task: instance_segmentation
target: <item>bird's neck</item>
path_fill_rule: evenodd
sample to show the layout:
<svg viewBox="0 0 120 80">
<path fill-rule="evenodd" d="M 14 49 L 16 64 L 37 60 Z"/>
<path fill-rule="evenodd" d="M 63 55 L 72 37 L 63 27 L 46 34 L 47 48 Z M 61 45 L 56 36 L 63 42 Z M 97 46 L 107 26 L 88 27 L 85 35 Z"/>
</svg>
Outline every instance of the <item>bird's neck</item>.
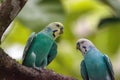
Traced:
<svg viewBox="0 0 120 80">
<path fill-rule="evenodd" d="M 53 32 L 51 28 L 47 27 L 48 28 L 45 28 L 42 32 L 46 35 L 53 39 L 55 39 L 53 35 Z"/>
<path fill-rule="evenodd" d="M 101 55 L 100 51 L 96 48 L 94 47 L 90 47 L 89 51 L 85 54 L 84 58 L 86 58 L 89 57 L 87 58 L 99 55 Z"/>
</svg>

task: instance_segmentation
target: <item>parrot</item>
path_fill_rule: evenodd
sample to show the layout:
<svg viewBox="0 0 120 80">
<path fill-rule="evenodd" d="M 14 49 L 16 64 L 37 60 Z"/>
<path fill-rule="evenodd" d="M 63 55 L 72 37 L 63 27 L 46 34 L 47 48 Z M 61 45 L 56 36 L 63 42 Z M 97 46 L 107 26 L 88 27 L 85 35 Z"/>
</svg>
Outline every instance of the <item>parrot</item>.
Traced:
<svg viewBox="0 0 120 80">
<path fill-rule="evenodd" d="M 83 79 L 84 80 L 115 80 L 114 75 L 113 67 L 111 62 L 108 56 L 107 55 L 100 52 L 91 41 L 85 38 L 83 38 L 79 39 L 76 43 L 76 49 L 78 49 L 82 54 L 84 58 L 81 62 L 80 65 L 80 69 L 81 67 L 80 72 Z"/>
<path fill-rule="evenodd" d="M 55 41 L 55 39 L 61 35 L 62 34 L 63 34 L 64 29 L 64 25 L 62 23 L 58 22 L 53 22 L 49 24 L 48 25 L 48 26 L 44 28 L 44 29 L 37 33 L 33 32 L 28 39 L 23 52 L 22 61 L 22 65 L 29 67 L 31 67 L 38 70 L 45 69 L 48 64 L 50 64 L 51 61 L 56 57 L 57 51 L 57 45 Z"/>
</svg>

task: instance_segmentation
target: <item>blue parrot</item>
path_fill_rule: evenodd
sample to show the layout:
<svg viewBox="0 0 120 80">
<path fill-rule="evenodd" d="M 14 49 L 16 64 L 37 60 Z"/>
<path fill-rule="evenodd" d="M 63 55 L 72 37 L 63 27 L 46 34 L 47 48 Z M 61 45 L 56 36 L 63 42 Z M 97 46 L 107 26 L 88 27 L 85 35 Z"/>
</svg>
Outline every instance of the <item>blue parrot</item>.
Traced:
<svg viewBox="0 0 120 80">
<path fill-rule="evenodd" d="M 81 69 L 82 70 L 80 70 L 82 78 L 84 79 L 82 80 L 115 80 L 114 76 L 114 72 L 113 69 L 112 64 L 108 56 L 103 54 L 94 46 L 92 42 L 87 39 L 82 38 L 84 39 L 79 39 L 76 44 L 76 48 L 81 51 L 81 52 L 84 57 L 84 61 L 83 59 L 80 65 Z"/>
<path fill-rule="evenodd" d="M 40 33 L 35 34 L 35 32 L 32 33 L 28 40 L 24 50 L 22 60 L 22 64 L 26 66 L 36 68 L 34 69 L 40 70 L 46 67 L 55 57 L 57 53 L 57 45 L 55 41 L 55 39 L 63 33 L 64 27 L 62 23 L 58 22 L 52 22 L 54 23 L 50 23 L 46 28 L 39 32 Z"/>
</svg>

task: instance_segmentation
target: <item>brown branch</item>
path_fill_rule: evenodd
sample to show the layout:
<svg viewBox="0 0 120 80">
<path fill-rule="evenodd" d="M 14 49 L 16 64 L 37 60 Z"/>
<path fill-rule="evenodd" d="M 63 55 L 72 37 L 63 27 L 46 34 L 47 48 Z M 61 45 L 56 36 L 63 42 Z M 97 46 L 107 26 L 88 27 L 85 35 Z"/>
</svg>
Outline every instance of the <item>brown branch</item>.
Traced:
<svg viewBox="0 0 120 80">
<path fill-rule="evenodd" d="M 31 68 L 26 67 L 18 63 L 13 59 L 6 54 L 3 50 L 3 49 L 0 48 L 0 80 L 76 80 L 73 78 L 61 75 L 56 73 L 51 70 L 42 70 L 42 72 L 36 70 Z M 7 28 L 17 15 L 23 7 L 27 0 L 5 0 L 3 4 L 1 5 L 0 6 L 0 40 L 4 32 Z M 1 40 L 0 42 L 1 44 Z"/>
<path fill-rule="evenodd" d="M 4 80 L 2 79 L 9 80 L 76 80 L 73 78 L 64 76 L 56 73 L 51 70 L 45 70 L 45 69 L 41 72 L 31 68 L 26 67 L 18 63 L 10 57 L 5 53 L 4 52 L 1 48 L 0 50 L 0 80 Z"/>
<path fill-rule="evenodd" d="M 27 0 L 5 0 L 0 7 L 0 40 L 4 32 L 7 28 L 17 15 L 23 7 Z"/>
</svg>

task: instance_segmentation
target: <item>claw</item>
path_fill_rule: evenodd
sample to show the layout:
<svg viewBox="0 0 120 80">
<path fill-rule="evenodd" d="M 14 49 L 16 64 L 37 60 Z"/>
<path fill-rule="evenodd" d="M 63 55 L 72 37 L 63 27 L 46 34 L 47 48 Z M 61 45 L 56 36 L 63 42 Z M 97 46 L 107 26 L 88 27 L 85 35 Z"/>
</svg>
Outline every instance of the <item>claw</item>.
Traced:
<svg viewBox="0 0 120 80">
<path fill-rule="evenodd" d="M 37 71 L 42 73 L 43 71 L 44 73 L 45 68 L 42 68 L 34 67 L 35 71 L 36 69 Z"/>
</svg>

